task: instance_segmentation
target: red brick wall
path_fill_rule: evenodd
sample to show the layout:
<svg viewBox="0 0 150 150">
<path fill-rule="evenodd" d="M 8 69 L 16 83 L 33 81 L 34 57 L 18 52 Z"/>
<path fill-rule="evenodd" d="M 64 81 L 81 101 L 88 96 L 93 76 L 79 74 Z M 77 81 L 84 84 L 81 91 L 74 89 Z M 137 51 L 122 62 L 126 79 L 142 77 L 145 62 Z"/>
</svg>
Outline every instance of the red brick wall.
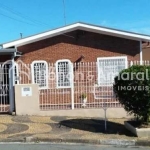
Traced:
<svg viewBox="0 0 150 150">
<path fill-rule="evenodd" d="M 59 59 L 69 59 L 73 62 L 75 62 L 82 56 L 80 55 L 84 55 L 84 61 L 87 62 L 95 62 L 97 58 L 97 57 L 118 56 L 128 56 L 129 61 L 130 60 L 139 60 L 139 56 L 140 46 L 138 41 L 134 41 L 121 38 L 120 38 L 109 36 L 93 33 L 78 30 L 73 32 L 67 33 L 64 35 L 62 35 L 47 39 L 32 43 L 24 46 L 18 47 L 18 51 L 22 51 L 24 55 L 17 59 L 21 59 L 24 63 L 30 63 L 35 60 L 45 60 L 48 62 L 55 62 Z"/>
</svg>

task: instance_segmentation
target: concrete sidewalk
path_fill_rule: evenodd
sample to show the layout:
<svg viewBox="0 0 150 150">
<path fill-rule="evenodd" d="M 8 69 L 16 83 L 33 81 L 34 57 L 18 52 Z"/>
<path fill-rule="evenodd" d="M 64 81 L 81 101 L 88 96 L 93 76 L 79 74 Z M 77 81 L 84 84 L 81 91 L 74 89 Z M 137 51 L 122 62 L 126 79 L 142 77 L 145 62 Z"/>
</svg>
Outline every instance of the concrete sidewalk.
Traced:
<svg viewBox="0 0 150 150">
<path fill-rule="evenodd" d="M 150 145 L 150 141 L 149 143 L 147 139 L 139 139 L 125 129 L 124 124 L 125 119 L 109 119 L 107 123 L 107 128 L 108 126 L 107 132 L 105 132 L 104 127 L 104 121 L 103 119 L 95 118 L 80 118 L 76 117 L 72 118 L 68 117 L 48 117 L 26 116 L 17 116 L 1 115 L 0 118 L 0 142 L 41 142 L 39 141 L 46 142 L 61 142 L 84 143 L 106 144 L 121 145 Z"/>
</svg>

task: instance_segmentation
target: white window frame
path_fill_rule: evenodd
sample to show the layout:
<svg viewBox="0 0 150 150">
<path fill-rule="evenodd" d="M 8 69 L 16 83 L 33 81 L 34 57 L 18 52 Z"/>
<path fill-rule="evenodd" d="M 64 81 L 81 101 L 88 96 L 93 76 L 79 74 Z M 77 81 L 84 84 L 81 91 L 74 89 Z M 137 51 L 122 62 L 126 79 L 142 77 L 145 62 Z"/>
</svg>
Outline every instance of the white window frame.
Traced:
<svg viewBox="0 0 150 150">
<path fill-rule="evenodd" d="M 114 57 L 98 57 L 97 60 L 97 67 L 98 71 L 97 69 L 98 73 L 98 86 L 108 86 L 112 86 L 112 83 L 105 85 L 105 82 L 104 85 L 101 84 L 100 74 L 100 70 L 99 61 L 102 60 L 111 60 L 120 59 L 124 59 L 125 61 L 125 68 L 126 70 L 128 66 L 127 57 L 128 56 L 118 56 Z"/>
<path fill-rule="evenodd" d="M 56 61 L 56 65 L 55 63 L 56 67 L 56 88 L 60 89 L 63 88 L 72 88 L 73 84 L 74 84 L 73 81 L 73 66 L 72 62 L 68 59 L 64 59 Z M 69 66 L 69 71 L 70 77 L 69 82 L 70 80 L 70 85 L 68 86 L 62 86 L 58 85 L 59 76 L 58 73 L 58 65 L 59 63 L 63 63 L 64 62 L 68 62 Z"/>
<path fill-rule="evenodd" d="M 36 83 L 35 83 L 34 76 L 34 64 L 40 63 L 44 63 L 46 66 L 46 86 L 41 87 L 39 86 L 40 89 L 48 89 L 48 65 L 46 61 L 42 60 L 36 60 L 38 61 L 33 61 L 31 65 L 31 71 L 32 75 L 31 73 L 32 77 L 32 83 L 35 84 L 38 84 Z"/>
</svg>

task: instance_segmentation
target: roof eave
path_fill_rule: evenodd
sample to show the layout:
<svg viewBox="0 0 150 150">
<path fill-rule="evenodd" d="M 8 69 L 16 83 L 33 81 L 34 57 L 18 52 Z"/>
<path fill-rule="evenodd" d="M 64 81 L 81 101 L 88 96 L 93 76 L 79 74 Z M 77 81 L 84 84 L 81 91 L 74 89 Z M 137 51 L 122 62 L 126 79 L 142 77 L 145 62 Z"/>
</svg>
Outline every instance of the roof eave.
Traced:
<svg viewBox="0 0 150 150">
<path fill-rule="evenodd" d="M 117 30 L 109 28 L 99 27 L 101 26 L 96 26 L 88 24 L 80 23 L 76 23 L 71 25 L 66 26 L 56 29 L 50 31 L 35 35 L 22 39 L 20 39 L 16 41 L 11 42 L 3 44 L 2 45 L 3 48 L 8 48 L 13 46 L 17 47 L 31 43 L 48 38 L 63 34 L 67 32 L 70 32 L 78 29 L 96 33 L 108 35 L 113 36 L 129 39 L 139 41 L 150 41 L 150 36 L 134 33 L 130 32 L 126 32 L 121 30 Z"/>
</svg>

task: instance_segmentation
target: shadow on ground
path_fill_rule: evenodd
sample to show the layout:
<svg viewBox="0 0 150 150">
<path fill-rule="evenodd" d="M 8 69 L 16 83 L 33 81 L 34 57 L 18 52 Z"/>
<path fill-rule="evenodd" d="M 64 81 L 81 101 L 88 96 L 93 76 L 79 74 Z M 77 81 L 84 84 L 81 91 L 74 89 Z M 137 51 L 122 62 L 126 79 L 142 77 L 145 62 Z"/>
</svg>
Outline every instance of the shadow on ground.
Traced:
<svg viewBox="0 0 150 150">
<path fill-rule="evenodd" d="M 135 136 L 127 130 L 122 124 L 109 121 L 107 121 L 107 131 L 105 131 L 105 122 L 104 120 L 90 119 L 71 119 L 69 120 L 63 120 L 59 122 L 60 124 L 60 126 L 65 126 L 67 127 L 76 129 L 81 130 L 92 132 L 99 133 L 112 134 L 116 134 L 130 136 Z"/>
</svg>

